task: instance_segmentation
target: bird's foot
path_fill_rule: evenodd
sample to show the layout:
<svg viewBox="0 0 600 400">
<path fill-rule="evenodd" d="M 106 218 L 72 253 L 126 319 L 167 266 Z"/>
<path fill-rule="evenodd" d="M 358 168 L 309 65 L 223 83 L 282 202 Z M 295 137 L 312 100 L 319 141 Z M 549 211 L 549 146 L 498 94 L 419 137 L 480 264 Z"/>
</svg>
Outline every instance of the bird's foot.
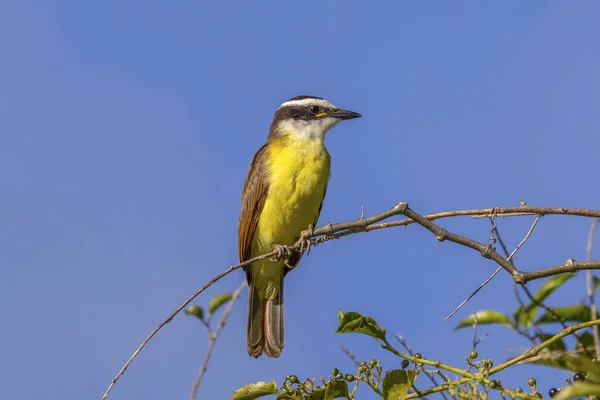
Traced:
<svg viewBox="0 0 600 400">
<path fill-rule="evenodd" d="M 277 254 L 273 255 L 270 259 L 272 262 L 276 262 L 289 259 L 291 256 L 291 251 L 288 246 L 276 245 L 272 246 L 277 253 Z"/>
<path fill-rule="evenodd" d="M 313 236 L 314 232 L 314 228 L 312 224 L 311 224 L 308 229 L 308 230 L 302 232 L 300 238 L 299 237 L 300 245 L 300 253 L 303 254 L 306 250 L 306 254 L 309 256 L 312 243 L 311 238 Z"/>
</svg>

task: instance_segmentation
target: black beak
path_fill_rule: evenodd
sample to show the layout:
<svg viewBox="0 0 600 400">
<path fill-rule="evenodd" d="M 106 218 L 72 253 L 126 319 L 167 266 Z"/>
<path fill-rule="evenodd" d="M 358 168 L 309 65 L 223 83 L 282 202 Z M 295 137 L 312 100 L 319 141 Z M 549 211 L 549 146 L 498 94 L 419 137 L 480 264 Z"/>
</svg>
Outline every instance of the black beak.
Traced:
<svg viewBox="0 0 600 400">
<path fill-rule="evenodd" d="M 359 118 L 363 115 L 352 111 L 340 109 L 333 109 L 329 114 L 330 117 L 337 118 L 343 120 L 345 120 Z"/>
</svg>

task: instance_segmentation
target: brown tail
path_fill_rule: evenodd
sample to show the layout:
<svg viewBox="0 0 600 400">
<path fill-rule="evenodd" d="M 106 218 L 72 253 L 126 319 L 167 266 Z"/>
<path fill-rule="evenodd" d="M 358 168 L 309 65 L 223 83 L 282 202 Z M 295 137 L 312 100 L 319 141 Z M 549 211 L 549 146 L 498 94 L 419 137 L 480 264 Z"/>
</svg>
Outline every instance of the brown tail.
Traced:
<svg viewBox="0 0 600 400">
<path fill-rule="evenodd" d="M 277 358 L 281 353 L 284 346 L 283 294 L 283 275 L 282 275 L 277 296 L 273 299 L 269 300 L 262 298 L 259 292 L 259 288 L 250 281 L 249 286 L 248 316 L 247 325 L 247 349 L 250 356 L 258 358 L 264 350 L 267 356 L 271 358 Z"/>
</svg>

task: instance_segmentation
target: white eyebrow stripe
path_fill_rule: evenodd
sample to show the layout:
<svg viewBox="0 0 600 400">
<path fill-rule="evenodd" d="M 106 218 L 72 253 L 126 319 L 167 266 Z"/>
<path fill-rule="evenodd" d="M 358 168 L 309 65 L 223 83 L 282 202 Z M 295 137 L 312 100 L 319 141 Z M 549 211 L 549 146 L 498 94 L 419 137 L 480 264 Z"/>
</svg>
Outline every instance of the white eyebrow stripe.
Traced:
<svg viewBox="0 0 600 400">
<path fill-rule="evenodd" d="M 295 100 L 291 100 L 283 103 L 279 108 L 291 106 L 305 106 L 314 105 L 319 106 L 325 108 L 337 108 L 336 106 L 327 101 L 323 99 L 305 98 L 307 99 Z"/>
</svg>

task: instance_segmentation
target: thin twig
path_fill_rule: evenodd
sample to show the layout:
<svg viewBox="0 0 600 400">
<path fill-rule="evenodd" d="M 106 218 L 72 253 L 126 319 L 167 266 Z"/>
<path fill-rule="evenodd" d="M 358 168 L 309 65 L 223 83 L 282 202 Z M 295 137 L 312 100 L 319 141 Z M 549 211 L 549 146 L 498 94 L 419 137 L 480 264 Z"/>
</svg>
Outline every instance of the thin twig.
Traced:
<svg viewBox="0 0 600 400">
<path fill-rule="evenodd" d="M 529 359 L 538 355 L 543 350 L 565 337 L 576 331 L 589 327 L 600 325 L 600 320 L 593 320 L 581 324 L 570 326 L 551 338 L 521 354 L 489 370 L 488 376 L 491 376 L 511 366 Z M 422 392 L 422 395 L 426 395 L 440 392 L 448 390 L 448 384 L 445 383 L 436 387 L 428 389 Z M 465 377 L 454 381 L 454 385 L 459 385 L 467 383 L 474 379 L 484 379 L 480 374 L 473 375 Z M 514 398 L 529 398 L 534 396 L 521 392 L 506 393 L 508 394 L 512 394 Z M 409 394 L 406 398 L 410 399 L 419 397 L 413 394 Z"/>
<path fill-rule="evenodd" d="M 357 360 L 353 353 L 350 352 L 350 350 L 343 346 L 340 346 L 341 350 L 358 366 L 360 365 L 359 361 Z"/>
<path fill-rule="evenodd" d="M 496 233 L 500 244 L 507 259 L 510 258 L 510 262 L 516 267 L 513 258 L 512 258 L 516 252 L 525 242 L 529 238 L 541 216 L 538 215 L 524 239 L 520 243 L 512 254 L 509 255 L 508 250 L 501 236 L 499 229 L 496 226 Z M 527 331 L 527 329 L 523 330 L 520 329 L 518 322 L 515 322 L 514 329 L 519 333 L 526 337 L 535 345 L 536 343 L 535 337 L 539 337 L 543 341 L 543 333 L 537 324 L 534 323 L 529 313 L 525 313 L 525 323 L 526 327 L 531 321 L 533 329 L 536 331 L 537 336 L 531 336 Z M 515 283 L 514 288 L 515 296 L 523 310 L 526 307 L 519 294 L 519 287 L 526 289 L 524 285 L 517 286 Z M 531 300 L 532 298 L 527 289 L 527 295 L 528 293 Z"/>
<path fill-rule="evenodd" d="M 536 226 L 539 220 L 542 216 L 540 213 L 535 219 L 525 237 L 524 238 L 507 258 L 508 261 L 512 260 L 514 256 L 517 252 L 525 243 L 528 240 Z"/>
<path fill-rule="evenodd" d="M 600 320 L 593 320 L 579 324 L 570 326 L 547 340 L 525 352 L 493 368 L 489 372 L 490 375 L 501 371 L 513 365 L 532 357 L 536 356 L 539 352 L 555 343 L 565 337 L 579 330 L 589 327 L 600 325 Z"/>
<path fill-rule="evenodd" d="M 552 308 L 548 306 L 543 302 L 538 300 L 534 297 L 526 286 L 521 286 L 522 289 L 533 304 L 543 309 L 547 312 L 551 314 L 556 321 L 561 325 L 563 329 L 568 328 L 563 318 Z M 573 334 L 582 348 L 585 348 L 585 344 L 582 342 L 581 338 L 577 332 L 573 332 Z M 531 324 L 536 330 L 537 334 L 542 338 L 543 333 L 536 323 Z M 587 352 L 589 357 L 589 352 L 585 351 Z"/>
<path fill-rule="evenodd" d="M 246 285 L 245 279 L 233 293 L 231 298 L 228 303 L 214 332 L 209 331 L 208 344 L 208 348 L 198 375 L 192 386 L 192 392 L 190 396 L 190 400 L 195 400 L 199 386 L 207 370 L 209 360 L 210 360 L 216 341 L 225 325 L 228 318 L 232 311 L 235 302 Z"/>
<path fill-rule="evenodd" d="M 477 289 L 454 309 L 444 320 L 448 320 L 450 318 L 458 311 L 473 297 L 495 277 L 501 269 L 503 267 L 498 267 Z M 513 251 L 506 259 L 510 264 L 514 266 L 512 259 L 517 252 L 524 244 L 528 240 L 542 215 L 538 214 L 531 226 L 529 230 L 524 238 Z M 492 233 L 490 239 L 494 240 L 494 232 L 498 232 L 497 225 L 493 217 L 489 219 L 492 221 Z M 506 255 L 508 252 L 502 240 L 498 236 L 498 238 Z"/>
<path fill-rule="evenodd" d="M 589 269 L 586 273 L 587 294 L 590 302 L 591 318 L 593 319 L 597 319 L 597 309 L 594 297 L 594 286 L 592 273 Z M 591 261 L 592 257 L 592 252 L 594 241 L 595 232 L 600 219 L 596 218 L 592 222 L 590 229 L 586 251 L 586 261 Z M 597 360 L 600 360 L 600 343 L 598 326 L 593 326 L 593 334 L 595 351 Z"/>
<path fill-rule="evenodd" d="M 502 267 L 498 267 L 480 286 L 466 298 L 448 315 L 444 318 L 445 321 L 449 319 L 465 305 L 472 298 L 497 275 L 502 269 Z"/>
<path fill-rule="evenodd" d="M 532 335 L 528 333 L 527 328 L 521 329 L 519 322 L 515 321 L 513 324 L 513 329 L 518 333 L 527 338 L 533 345 L 537 344 L 536 338 L 542 338 L 541 329 L 534 322 L 531 317 L 529 312 L 524 312 L 525 318 L 524 325 L 528 326 L 530 322 L 538 335 Z M 515 297 L 519 304 L 521 310 L 525 310 L 527 307 L 524 303 L 519 293 L 519 287 L 523 287 L 514 283 L 514 291 Z"/>
<path fill-rule="evenodd" d="M 412 349 L 408 344 L 404 338 L 399 334 L 396 334 L 395 337 L 411 356 L 414 356 Z M 436 386 L 440 385 L 439 384 L 433 375 L 429 372 L 423 369 L 423 371 L 432 383 Z M 448 400 L 448 398 L 444 392 L 440 393 L 444 399 Z"/>
<path fill-rule="evenodd" d="M 430 221 L 435 219 L 462 216 L 488 215 L 492 212 L 499 216 L 508 216 L 512 214 L 569 215 L 600 218 L 600 210 L 564 208 L 552 208 L 525 206 L 502 208 L 494 208 L 452 211 L 423 216 L 410 209 L 407 203 L 400 202 L 390 209 L 370 217 L 334 224 L 327 224 L 316 229 L 302 232 L 302 239 L 292 246 L 286 248 L 291 251 L 297 251 L 306 246 L 306 240 L 310 240 L 315 245 L 330 240 L 356 233 L 416 223 L 431 231 L 439 241 L 448 240 L 479 251 L 482 256 L 493 260 L 510 273 L 516 283 L 524 284 L 529 281 L 568 272 L 575 272 L 581 270 L 600 269 L 600 261 L 590 261 L 580 262 L 570 259 L 562 264 L 530 272 L 519 271 L 489 245 L 485 245 L 471 239 L 449 232 Z M 113 379 L 101 399 L 106 399 L 114 386 L 134 359 L 158 331 L 171 320 L 196 297 L 223 277 L 235 270 L 259 260 L 263 260 L 278 255 L 279 251 L 275 250 L 271 252 L 230 267 L 223 272 L 219 274 L 198 290 L 153 330 L 140 345 Z M 403 220 L 380 223 L 379 222 L 396 215 L 403 215 L 408 218 Z"/>
<path fill-rule="evenodd" d="M 107 389 L 102 398 L 102 400 L 106 399 L 110 393 L 110 392 L 118 380 L 124 373 L 131 363 L 152 338 L 161 328 L 167 324 L 182 310 L 201 293 L 225 276 L 237 269 L 250 264 L 256 261 L 263 260 L 278 254 L 277 250 L 230 267 L 216 276 L 199 289 L 176 309 L 148 335 L 131 356 L 113 379 Z"/>
<path fill-rule="evenodd" d="M 460 210 L 443 212 L 433 214 L 425 215 L 424 218 L 431 220 L 462 216 L 481 217 L 489 218 L 490 214 L 494 213 L 497 217 L 506 217 L 534 215 L 568 215 L 597 218 L 600 218 L 600 210 L 567 208 L 563 207 L 559 208 L 524 206 L 518 207 L 499 207 L 479 209 Z M 416 222 L 409 218 L 404 220 L 386 222 L 373 224 L 369 224 L 365 229 L 360 231 L 368 232 L 374 230 L 398 226 L 406 226 Z M 317 235 L 326 234 L 331 234 L 348 229 L 348 230 L 357 228 L 361 225 L 353 222 L 337 224 L 333 226 L 345 228 L 333 231 L 329 231 L 329 224 L 314 231 Z M 353 232 L 347 232 L 342 234 L 337 234 L 341 237 Z"/>
</svg>

